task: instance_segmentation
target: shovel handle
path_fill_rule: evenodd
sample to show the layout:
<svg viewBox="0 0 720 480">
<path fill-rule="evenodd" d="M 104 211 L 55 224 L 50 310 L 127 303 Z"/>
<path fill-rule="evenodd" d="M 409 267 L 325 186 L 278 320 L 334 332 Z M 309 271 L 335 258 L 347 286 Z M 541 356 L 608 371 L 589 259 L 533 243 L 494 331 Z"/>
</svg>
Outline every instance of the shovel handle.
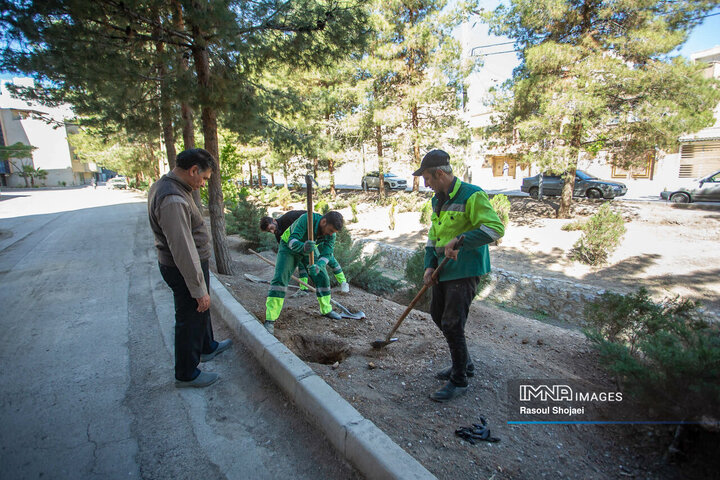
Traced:
<svg viewBox="0 0 720 480">
<path fill-rule="evenodd" d="M 384 342 L 388 342 L 392 336 L 399 327 L 410 312 L 417 303 L 423 296 L 430 286 L 426 284 L 420 290 L 401 315 L 391 330 L 387 335 Z M 449 258 L 445 257 L 433 273 L 431 279 L 431 285 L 435 282 L 439 276 L 439 273 L 449 260 Z M 456 249 L 460 249 L 464 241 L 464 234 L 459 239 L 456 245 Z"/>
<path fill-rule="evenodd" d="M 303 285 L 313 292 L 316 292 L 316 289 L 310 285 L 305 282 L 301 280 L 297 277 L 291 274 L 291 278 L 296 281 L 300 284 Z M 268 259 L 251 249 L 248 249 L 248 251 L 255 255 L 267 263 L 275 267 L 275 263 Z"/>
<path fill-rule="evenodd" d="M 307 230 L 308 240 L 312 241 L 314 240 L 313 203 L 313 189 L 312 185 L 313 179 L 311 175 L 307 174 L 305 177 L 307 188 Z M 314 253 L 312 250 L 309 254 L 309 265 L 314 265 Z"/>
<path fill-rule="evenodd" d="M 312 286 L 293 275 L 291 275 L 291 278 L 296 281 L 300 284 L 308 288 L 311 292 L 315 293 L 316 289 Z M 275 267 L 275 263 L 268 259 L 251 249 L 247 250 L 267 263 L 274 267 Z M 332 304 L 336 305 L 336 306 L 344 311 L 349 315 L 353 315 L 347 308 L 340 304 L 332 298 L 330 300 Z"/>
</svg>

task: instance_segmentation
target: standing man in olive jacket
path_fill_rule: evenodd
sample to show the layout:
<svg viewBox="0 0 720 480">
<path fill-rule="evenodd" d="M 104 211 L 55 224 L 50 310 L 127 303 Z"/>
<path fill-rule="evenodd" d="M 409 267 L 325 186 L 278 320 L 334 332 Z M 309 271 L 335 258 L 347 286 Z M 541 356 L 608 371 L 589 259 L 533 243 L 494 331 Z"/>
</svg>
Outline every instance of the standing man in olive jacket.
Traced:
<svg viewBox="0 0 720 480">
<path fill-rule="evenodd" d="M 208 151 L 201 149 L 189 149 L 178 154 L 175 168 L 152 185 L 148 197 L 148 210 L 150 223 L 155 239 L 161 275 L 173 292 L 175 307 L 175 387 L 205 387 L 215 382 L 219 377 L 217 373 L 202 372 L 197 368 L 198 364 L 212 359 L 231 345 L 230 338 L 220 342 L 214 341 L 210 313 L 209 277 L 210 239 L 202 215 L 192 198 L 192 191 L 200 189 L 217 169 L 215 161 Z"/>
<path fill-rule="evenodd" d="M 430 188 L 436 193 L 432 199 L 432 222 L 425 251 L 425 284 L 432 285 L 432 274 L 445 256 L 451 259 L 439 273 L 438 281 L 432 286 L 431 317 L 447 339 L 453 366 L 437 373 L 437 378 L 448 381 L 444 387 L 430 395 L 431 399 L 441 402 L 449 401 L 466 391 L 468 384 L 467 378 L 474 375 L 474 366 L 469 356 L 465 335 L 465 326 L 471 302 L 475 296 L 480 277 L 490 271 L 490 262 L 488 244 L 504 236 L 504 227 L 489 201 L 487 194 L 479 187 L 463 182 L 453 175 L 448 154 L 441 150 L 433 150 L 425 155 L 418 170 L 413 175 L 423 177 L 425 186 Z M 455 249 L 460 236 L 464 236 L 464 242 L 461 249 Z"/>
</svg>

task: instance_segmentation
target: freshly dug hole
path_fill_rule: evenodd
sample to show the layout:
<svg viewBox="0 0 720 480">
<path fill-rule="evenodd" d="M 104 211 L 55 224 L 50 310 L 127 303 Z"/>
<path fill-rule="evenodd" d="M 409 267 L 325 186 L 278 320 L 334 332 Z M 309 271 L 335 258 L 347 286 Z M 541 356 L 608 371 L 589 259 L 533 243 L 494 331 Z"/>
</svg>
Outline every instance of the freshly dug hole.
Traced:
<svg viewBox="0 0 720 480">
<path fill-rule="evenodd" d="M 291 344 L 289 346 L 303 360 L 307 362 L 317 363 L 331 365 L 337 362 L 341 362 L 350 356 L 351 352 L 350 346 L 345 342 L 338 339 L 322 336 L 295 334 L 290 337 Z"/>
</svg>

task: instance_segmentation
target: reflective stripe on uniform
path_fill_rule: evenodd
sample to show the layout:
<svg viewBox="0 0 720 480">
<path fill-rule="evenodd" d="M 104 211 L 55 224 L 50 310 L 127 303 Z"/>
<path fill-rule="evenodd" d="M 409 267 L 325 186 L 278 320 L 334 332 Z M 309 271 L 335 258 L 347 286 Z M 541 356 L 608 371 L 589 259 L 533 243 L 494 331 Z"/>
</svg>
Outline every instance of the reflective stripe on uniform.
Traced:
<svg viewBox="0 0 720 480">
<path fill-rule="evenodd" d="M 501 238 L 501 234 L 495 230 L 485 225 L 480 225 L 480 230 L 486 234 L 491 238 L 494 240 Z"/>
<path fill-rule="evenodd" d="M 318 297 L 325 296 L 331 295 L 331 291 L 330 287 L 316 287 L 316 292 Z"/>
</svg>

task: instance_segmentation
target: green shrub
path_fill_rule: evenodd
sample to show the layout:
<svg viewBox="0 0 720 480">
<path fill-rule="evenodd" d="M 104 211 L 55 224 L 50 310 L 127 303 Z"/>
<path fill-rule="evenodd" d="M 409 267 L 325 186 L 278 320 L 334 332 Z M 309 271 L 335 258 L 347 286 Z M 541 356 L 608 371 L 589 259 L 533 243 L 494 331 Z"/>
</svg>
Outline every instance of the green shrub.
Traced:
<svg viewBox="0 0 720 480">
<path fill-rule="evenodd" d="M 348 282 L 376 295 L 388 294 L 395 291 L 399 282 L 384 275 L 379 268 L 381 257 L 379 253 L 368 257 L 362 257 L 362 243 L 354 242 L 346 228 L 343 228 L 336 236 L 334 255 L 341 266 Z M 334 276 L 330 274 L 331 280 L 335 282 Z"/>
<path fill-rule="evenodd" d="M 228 235 L 237 234 L 248 242 L 248 247 L 260 251 L 274 249 L 276 246 L 276 241 L 274 235 L 260 230 L 259 225 L 260 219 L 267 215 L 267 209 L 256 205 L 247 198 L 243 198 L 239 196 L 238 202 L 226 215 L 226 231 Z"/>
<path fill-rule="evenodd" d="M 397 204 L 398 203 L 394 200 L 393 200 L 390 207 L 389 212 L 389 229 L 394 231 L 395 227 L 395 212 Z"/>
<path fill-rule="evenodd" d="M 287 188 L 283 186 L 277 192 L 277 201 L 283 210 L 285 211 L 289 210 L 290 205 L 292 202 L 292 196 L 290 192 Z"/>
<path fill-rule="evenodd" d="M 357 203 L 353 202 L 350 205 L 351 210 L 352 214 L 352 219 L 351 217 L 350 223 L 354 223 L 358 222 L 357 213 Z"/>
<path fill-rule="evenodd" d="M 578 231 L 583 229 L 586 223 L 586 221 L 585 220 L 577 219 L 563 225 L 562 224 L 561 230 L 566 231 Z"/>
<path fill-rule="evenodd" d="M 607 262 L 608 257 L 619 245 L 626 231 L 623 220 L 621 215 L 612 211 L 607 203 L 602 205 L 594 215 L 590 217 L 583 227 L 583 235 L 574 245 L 571 254 L 572 258 L 591 265 L 599 265 Z"/>
<path fill-rule="evenodd" d="M 420 223 L 424 225 L 430 225 L 431 221 L 432 211 L 432 204 L 430 200 L 428 200 L 422 205 L 420 213 Z"/>
<path fill-rule="evenodd" d="M 693 302 L 677 298 L 658 304 L 651 300 L 646 289 L 642 288 L 637 292 L 627 296 L 609 293 L 603 294 L 599 300 L 588 305 L 585 310 L 585 317 L 589 325 L 584 332 L 599 352 L 601 364 L 617 376 L 621 385 L 632 396 L 659 416 L 671 416 L 678 419 L 698 419 L 704 415 L 716 415 L 720 408 L 720 324 L 707 322 L 702 318 Z"/>
<path fill-rule="evenodd" d="M 316 203 L 314 207 L 314 211 L 317 212 L 322 213 L 323 215 L 329 211 L 330 207 L 328 203 L 324 200 L 321 200 Z"/>
<path fill-rule="evenodd" d="M 493 208 L 497 214 L 499 218 L 505 227 L 507 227 L 509 220 L 509 213 L 511 209 L 511 204 L 509 200 L 506 195 L 502 194 L 494 195 L 490 202 Z"/>
<path fill-rule="evenodd" d="M 414 291 L 413 295 L 422 288 L 424 284 L 423 280 L 425 268 L 424 266 L 425 246 L 421 243 L 414 251 L 407 261 L 404 273 L 404 278 L 410 285 Z"/>
</svg>

